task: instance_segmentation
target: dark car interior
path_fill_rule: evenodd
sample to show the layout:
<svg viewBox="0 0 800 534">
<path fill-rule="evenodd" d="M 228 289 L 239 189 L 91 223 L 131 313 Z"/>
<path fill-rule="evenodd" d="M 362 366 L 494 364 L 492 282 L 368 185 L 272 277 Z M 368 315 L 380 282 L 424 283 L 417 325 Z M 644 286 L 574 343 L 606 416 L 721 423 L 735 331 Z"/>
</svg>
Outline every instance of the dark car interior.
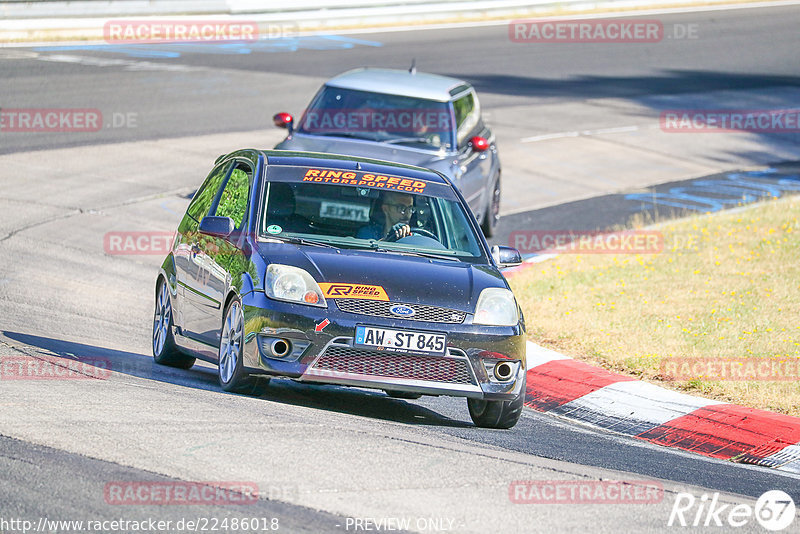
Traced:
<svg viewBox="0 0 800 534">
<path fill-rule="evenodd" d="M 384 215 L 380 208 L 382 200 L 381 192 L 374 189 L 332 186 L 326 186 L 325 195 L 322 199 L 317 189 L 318 185 L 278 182 L 271 182 L 268 196 L 266 225 L 278 225 L 282 231 L 296 233 L 323 234 L 344 237 L 355 236 L 362 227 L 372 224 L 383 225 Z M 410 225 L 414 228 L 421 228 L 438 235 L 430 201 L 427 197 L 415 196 L 416 212 L 411 216 Z"/>
</svg>

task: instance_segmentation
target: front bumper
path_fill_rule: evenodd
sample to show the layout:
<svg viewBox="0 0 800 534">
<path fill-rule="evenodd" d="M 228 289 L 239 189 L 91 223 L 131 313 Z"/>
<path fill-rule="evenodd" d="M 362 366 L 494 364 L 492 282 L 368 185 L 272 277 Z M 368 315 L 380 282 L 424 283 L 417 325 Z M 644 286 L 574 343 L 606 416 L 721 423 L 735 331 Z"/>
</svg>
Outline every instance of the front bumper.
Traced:
<svg viewBox="0 0 800 534">
<path fill-rule="evenodd" d="M 470 313 L 460 324 L 445 324 L 344 312 L 332 300 L 323 308 L 274 301 L 261 292 L 253 292 L 243 298 L 245 321 L 244 363 L 249 373 L 288 377 L 301 381 L 411 392 L 432 395 L 446 395 L 492 400 L 512 400 L 519 395 L 525 372 L 525 351 L 524 328 L 522 324 L 509 327 L 474 325 Z M 443 332 L 447 334 L 447 350 L 445 355 L 439 356 L 377 350 L 354 346 L 355 327 L 360 324 L 387 328 Z M 275 339 L 286 340 L 294 347 L 306 347 L 282 357 L 276 357 L 268 348 Z M 498 380 L 492 372 L 493 365 L 501 361 L 509 363 L 513 372 L 507 380 Z"/>
</svg>

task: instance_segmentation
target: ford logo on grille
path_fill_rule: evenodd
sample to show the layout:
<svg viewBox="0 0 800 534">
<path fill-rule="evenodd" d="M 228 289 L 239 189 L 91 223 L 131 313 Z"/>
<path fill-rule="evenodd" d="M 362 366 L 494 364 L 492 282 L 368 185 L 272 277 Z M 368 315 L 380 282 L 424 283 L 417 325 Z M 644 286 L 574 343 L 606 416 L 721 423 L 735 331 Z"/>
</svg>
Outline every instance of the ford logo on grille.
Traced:
<svg viewBox="0 0 800 534">
<path fill-rule="evenodd" d="M 403 317 L 410 317 L 415 315 L 415 311 L 411 307 L 403 305 L 394 305 L 389 308 L 389 310 L 392 314 Z"/>
</svg>

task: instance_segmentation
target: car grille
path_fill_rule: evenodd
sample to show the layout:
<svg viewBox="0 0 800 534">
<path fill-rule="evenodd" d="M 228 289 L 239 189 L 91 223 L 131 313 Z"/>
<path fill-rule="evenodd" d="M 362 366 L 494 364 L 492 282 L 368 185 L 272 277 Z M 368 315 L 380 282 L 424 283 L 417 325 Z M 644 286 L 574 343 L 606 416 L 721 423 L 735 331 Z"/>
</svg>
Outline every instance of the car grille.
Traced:
<svg viewBox="0 0 800 534">
<path fill-rule="evenodd" d="M 473 384 L 466 360 L 459 359 L 422 356 L 399 353 L 374 351 L 338 346 L 331 346 L 313 363 L 313 369 L 319 372 L 330 372 L 425 381 L 454 384 Z"/>
<path fill-rule="evenodd" d="M 459 324 L 464 322 L 466 316 L 465 312 L 439 307 L 416 304 L 401 304 L 414 310 L 415 314 L 411 317 L 398 316 L 390 312 L 390 307 L 401 303 L 360 299 L 335 299 L 336 305 L 343 312 L 380 317 L 411 320 L 435 323 Z"/>
</svg>

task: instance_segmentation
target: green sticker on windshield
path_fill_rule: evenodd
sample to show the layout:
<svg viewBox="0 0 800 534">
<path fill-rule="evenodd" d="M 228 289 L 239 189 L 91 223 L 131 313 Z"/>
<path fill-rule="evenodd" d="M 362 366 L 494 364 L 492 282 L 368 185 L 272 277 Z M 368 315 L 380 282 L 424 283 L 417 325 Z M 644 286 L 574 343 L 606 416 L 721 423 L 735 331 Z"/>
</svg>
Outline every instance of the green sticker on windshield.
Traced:
<svg viewBox="0 0 800 534">
<path fill-rule="evenodd" d="M 278 225 L 271 225 L 267 227 L 267 232 L 271 234 L 278 234 L 282 232 L 282 227 Z"/>
</svg>

